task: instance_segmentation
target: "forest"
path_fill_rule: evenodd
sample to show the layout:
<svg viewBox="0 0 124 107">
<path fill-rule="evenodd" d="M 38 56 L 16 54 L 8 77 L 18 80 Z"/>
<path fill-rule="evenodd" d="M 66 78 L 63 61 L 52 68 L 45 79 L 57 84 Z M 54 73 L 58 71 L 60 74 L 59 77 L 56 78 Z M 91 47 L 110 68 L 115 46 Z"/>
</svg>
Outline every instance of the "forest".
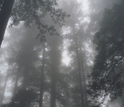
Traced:
<svg viewBox="0 0 124 107">
<path fill-rule="evenodd" d="M 124 0 L 0 0 L 0 107 L 124 107 L 124 101 L 123 103 L 124 95 L 124 65 L 123 67 L 124 61 L 123 54 L 124 48 Z"/>
</svg>

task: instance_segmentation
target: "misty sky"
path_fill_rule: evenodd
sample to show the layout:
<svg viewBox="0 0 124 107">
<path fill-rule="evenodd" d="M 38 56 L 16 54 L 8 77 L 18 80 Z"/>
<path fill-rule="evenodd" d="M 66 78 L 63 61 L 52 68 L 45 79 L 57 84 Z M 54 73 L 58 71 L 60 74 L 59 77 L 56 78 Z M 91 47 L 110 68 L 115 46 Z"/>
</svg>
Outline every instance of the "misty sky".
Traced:
<svg viewBox="0 0 124 107">
<path fill-rule="evenodd" d="M 49 64 L 49 59 L 50 59 L 48 55 L 51 55 L 50 50 L 55 48 L 52 47 L 55 46 L 58 48 L 59 52 L 57 55 L 60 53 L 59 59 L 61 71 L 67 72 L 72 70 L 74 66 L 73 65 L 75 62 L 74 44 L 74 34 L 76 34 L 79 30 L 79 40 L 81 44 L 82 55 L 84 55 L 85 67 L 86 68 L 88 72 L 85 74 L 89 75 L 90 74 L 90 70 L 92 67 L 94 63 L 94 58 L 96 54 L 95 47 L 92 41 L 95 33 L 99 30 L 99 23 L 102 19 L 103 15 L 103 12 L 105 8 L 111 8 L 112 4 L 117 0 L 92 0 L 92 3 L 88 0 L 59 0 L 59 6 L 63 8 L 63 10 L 69 13 L 72 13 L 70 18 L 65 21 L 65 25 L 62 27 L 57 27 L 58 32 L 60 33 L 60 37 L 52 37 L 48 35 L 48 37 L 46 37 L 46 54 L 45 58 Z M 11 18 L 7 28 L 0 52 L 0 78 L 3 82 L 0 86 L 3 86 L 5 78 L 8 74 L 7 72 L 11 73 L 15 73 L 22 70 L 22 66 L 26 67 L 23 69 L 27 69 L 32 72 L 34 72 L 30 70 L 38 68 L 38 72 L 41 66 L 42 62 L 42 42 L 40 42 L 39 38 L 37 38 L 38 31 L 35 25 L 31 28 L 26 28 L 23 21 L 21 22 L 16 26 L 10 27 L 11 20 Z M 12 96 L 12 91 L 14 86 L 14 82 L 13 81 L 15 77 L 14 74 L 13 76 L 8 78 L 5 94 L 4 102 L 9 102 Z M 111 107 L 120 107 L 115 105 L 122 101 L 118 98 L 117 101 L 112 102 Z M 23 79 L 21 76 L 22 76 L 23 72 L 20 72 L 19 86 L 20 85 Z M 46 20 L 48 24 L 52 22 L 46 18 L 45 20 Z M 47 96 L 51 96 L 50 95 L 46 95 L 46 99 L 48 100 Z M 73 5 L 76 1 L 77 4 L 73 6 Z M 74 10 L 68 6 L 72 6 Z M 45 92 L 48 94 L 50 93 Z M 76 29 L 75 31 L 73 30 Z M 65 70 L 67 69 L 68 71 Z M 100 106 L 103 107 L 105 106 Z"/>
</svg>

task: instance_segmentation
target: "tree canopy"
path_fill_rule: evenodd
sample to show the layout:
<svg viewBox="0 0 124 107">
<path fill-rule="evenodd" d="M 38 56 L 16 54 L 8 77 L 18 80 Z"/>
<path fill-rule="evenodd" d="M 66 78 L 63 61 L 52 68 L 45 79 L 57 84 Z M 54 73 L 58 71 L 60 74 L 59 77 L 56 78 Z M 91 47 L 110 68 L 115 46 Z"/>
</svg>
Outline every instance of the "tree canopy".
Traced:
<svg viewBox="0 0 124 107">
<path fill-rule="evenodd" d="M 51 35 L 58 35 L 54 26 L 52 25 L 49 26 L 45 19 L 44 21 L 43 19 L 44 19 L 46 15 L 49 15 L 55 24 L 62 25 L 64 20 L 65 20 L 65 17 L 70 16 L 61 10 L 63 9 L 58 8 L 58 4 L 56 0 L 46 0 L 48 1 L 40 0 L 31 1 L 33 0 L 2 0 L 0 3 L 0 23 L 1 27 L 0 36 L 0 45 L 3 39 L 3 36 L 5 32 L 6 27 L 11 13 L 11 18 L 13 22 L 14 25 L 17 25 L 20 21 L 24 21 L 26 26 L 34 26 L 36 25 L 39 30 L 38 36 L 42 41 L 45 38 L 44 35 L 45 34 L 47 33 Z"/>
<path fill-rule="evenodd" d="M 106 9 L 103 16 L 103 19 L 100 24 L 100 30 L 96 33 L 94 38 L 94 42 L 96 45 L 97 54 L 95 59 L 95 63 L 93 69 L 92 76 L 92 86 L 93 92 L 98 92 L 93 94 L 96 96 L 100 96 L 103 91 L 107 94 L 104 95 L 108 95 L 110 94 L 112 99 L 117 97 L 118 96 L 122 95 L 123 90 L 124 86 L 124 82 L 123 77 L 124 73 L 123 72 L 124 68 L 123 63 L 124 65 L 124 54 L 123 56 L 124 50 L 124 13 L 123 15 L 124 7 L 124 1 L 122 0 L 117 4 L 114 4 L 112 8 L 110 9 Z"/>
</svg>

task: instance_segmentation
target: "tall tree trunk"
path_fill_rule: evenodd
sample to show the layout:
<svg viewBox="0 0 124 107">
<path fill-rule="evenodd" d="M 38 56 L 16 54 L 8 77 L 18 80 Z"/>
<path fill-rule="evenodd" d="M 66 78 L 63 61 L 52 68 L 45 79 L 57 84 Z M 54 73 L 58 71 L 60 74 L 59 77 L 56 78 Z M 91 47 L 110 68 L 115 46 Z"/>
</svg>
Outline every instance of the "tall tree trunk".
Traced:
<svg viewBox="0 0 124 107">
<path fill-rule="evenodd" d="M 66 92 L 66 99 L 65 97 L 66 100 L 65 107 L 72 107 L 70 100 L 71 97 L 72 99 L 72 94 L 70 90 L 69 91 L 69 87 L 67 87 Z"/>
<path fill-rule="evenodd" d="M 29 72 L 28 67 L 22 67 L 23 77 L 23 79 L 22 88 L 26 90 L 26 89 L 29 85 Z"/>
<path fill-rule="evenodd" d="M 83 88 L 84 102 L 84 107 L 88 107 L 87 98 L 87 93 L 86 89 L 87 91 L 86 79 L 85 70 L 86 72 L 85 63 L 85 59 L 84 58 L 85 56 L 82 52 L 80 39 L 79 38 L 79 43 L 80 57 L 80 64 L 83 64 L 83 66 L 81 66 L 82 72 L 82 78 L 83 84 Z"/>
<path fill-rule="evenodd" d="M 8 73 L 5 78 L 4 87 L 3 85 L 1 97 L 0 105 L 2 105 L 4 99 L 5 89 L 6 91 L 6 86 L 8 78 Z"/>
<path fill-rule="evenodd" d="M 50 107 L 56 107 L 56 95 L 57 91 L 56 93 L 57 89 L 56 91 L 57 87 L 57 77 L 56 77 L 59 70 L 59 65 L 61 60 L 60 59 L 60 52 L 59 47 L 61 43 L 60 43 L 62 38 L 59 36 L 54 36 L 50 37 L 52 36 L 47 36 L 48 40 L 47 38 L 47 43 L 50 47 L 50 71 L 51 85 L 51 90 L 50 95 L 51 93 Z"/>
<path fill-rule="evenodd" d="M 43 48 L 42 54 L 43 52 L 42 57 L 43 55 L 42 60 L 42 68 L 41 73 L 40 86 L 40 96 L 39 103 L 39 107 L 42 107 L 43 105 L 43 99 L 44 85 L 44 75 L 45 69 L 44 64 L 45 66 L 45 60 L 44 62 L 45 58 L 45 42 L 42 43 L 43 45 L 42 49 Z"/>
<path fill-rule="evenodd" d="M 83 92 L 84 96 L 84 107 L 88 107 L 87 98 L 86 83 L 86 81 L 84 69 L 83 69 L 82 73 L 83 81 L 83 90 L 84 94 Z"/>
<path fill-rule="evenodd" d="M 58 48 L 59 46 L 58 41 L 60 41 L 56 38 L 58 37 L 54 37 L 52 40 L 53 43 L 51 49 L 51 103 L 50 107 L 56 107 L 56 88 L 57 80 L 56 79 L 57 73 L 59 69 L 58 70 L 59 62 L 59 52 Z"/>
<path fill-rule="evenodd" d="M 77 60 L 78 70 L 79 84 L 80 89 L 81 101 L 81 107 L 87 107 L 87 100 L 86 87 L 86 83 L 84 69 L 83 69 L 81 64 L 85 64 L 84 63 L 82 59 L 81 51 L 82 51 L 80 46 L 79 45 L 81 44 L 77 44 L 81 42 L 79 41 L 78 43 L 78 37 L 75 37 L 76 48 Z"/>
<path fill-rule="evenodd" d="M 10 16 L 11 12 L 14 2 L 14 0 L 4 0 L 4 2 L 1 8 L 0 17 L 0 46 L 1 46 L 4 35 L 7 24 Z"/>
<path fill-rule="evenodd" d="M 19 75 L 18 72 L 17 72 L 15 80 L 15 82 L 13 90 L 13 96 L 15 96 L 17 91 L 18 83 L 19 79 Z"/>
<path fill-rule="evenodd" d="M 51 84 L 51 107 L 56 107 L 56 80 L 55 73 L 56 72 L 52 73 Z"/>
<path fill-rule="evenodd" d="M 77 38 L 75 36 L 76 49 L 77 58 L 77 62 L 78 70 L 77 68 L 79 80 L 79 85 L 81 98 L 81 107 L 84 107 L 84 97 L 83 92 L 82 81 L 81 68 L 79 57 L 80 53 L 79 55 L 79 51 L 77 42 Z"/>
</svg>

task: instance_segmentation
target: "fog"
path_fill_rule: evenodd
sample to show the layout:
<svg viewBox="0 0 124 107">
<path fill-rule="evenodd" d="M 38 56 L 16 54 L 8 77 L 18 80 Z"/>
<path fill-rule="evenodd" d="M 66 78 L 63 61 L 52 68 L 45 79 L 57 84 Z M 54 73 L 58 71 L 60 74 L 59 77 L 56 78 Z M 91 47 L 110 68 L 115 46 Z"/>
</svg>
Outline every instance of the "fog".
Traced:
<svg viewBox="0 0 124 107">
<path fill-rule="evenodd" d="M 123 76 L 124 76 L 123 72 L 124 68 L 123 63 L 124 63 L 123 52 L 123 25 L 124 20 L 122 15 L 124 2 L 121 0 L 75 0 L 57 0 L 57 2 L 50 0 L 46 1 L 42 0 L 42 4 L 37 0 L 34 2 L 30 0 L 26 1 L 15 0 L 12 12 L 8 22 L 2 43 L 0 51 L 0 107 L 123 107 L 124 88 L 123 85 L 124 81 Z M 0 2 L 0 11 L 2 11 L 2 7 L 5 1 L 4 0 Z M 24 5 L 28 2 L 30 5 Z M 23 8 L 18 6 L 25 6 Z M 1 19 L 1 12 L 0 14 L 0 21 Z M 117 28 L 115 27 L 117 24 Z"/>
</svg>

